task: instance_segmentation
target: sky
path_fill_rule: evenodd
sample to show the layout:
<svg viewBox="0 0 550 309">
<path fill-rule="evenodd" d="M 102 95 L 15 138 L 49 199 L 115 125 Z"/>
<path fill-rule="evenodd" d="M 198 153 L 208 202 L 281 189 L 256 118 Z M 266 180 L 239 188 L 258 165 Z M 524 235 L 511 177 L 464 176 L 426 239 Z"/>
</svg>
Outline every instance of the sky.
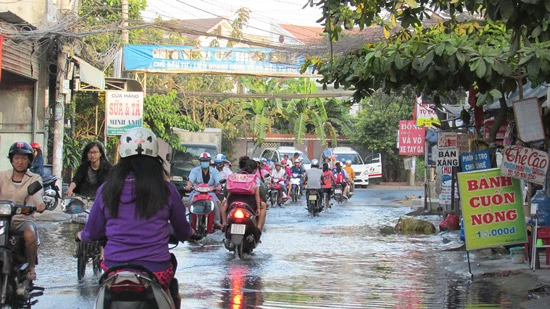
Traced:
<svg viewBox="0 0 550 309">
<path fill-rule="evenodd" d="M 268 30 L 270 23 L 283 24 L 290 24 L 304 26 L 321 26 L 314 21 L 321 17 L 322 11 L 317 7 L 312 8 L 308 6 L 304 9 L 301 8 L 307 3 L 307 0 L 147 0 L 148 5 L 146 9 L 141 15 L 146 19 L 152 19 L 159 15 L 163 20 L 172 19 L 191 19 L 224 17 L 230 20 L 235 19 L 235 11 L 242 7 L 245 7 L 251 10 L 249 25 L 259 33 L 263 29 Z"/>
</svg>

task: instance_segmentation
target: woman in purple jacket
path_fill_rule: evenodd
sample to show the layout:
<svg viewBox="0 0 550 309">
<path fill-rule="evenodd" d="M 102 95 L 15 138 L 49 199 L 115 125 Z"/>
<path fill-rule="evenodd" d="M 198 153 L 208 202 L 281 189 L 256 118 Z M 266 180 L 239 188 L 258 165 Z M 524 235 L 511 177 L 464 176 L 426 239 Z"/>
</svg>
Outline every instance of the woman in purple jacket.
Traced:
<svg viewBox="0 0 550 309">
<path fill-rule="evenodd" d="M 105 270 L 111 267 L 129 263 L 143 266 L 155 274 L 164 288 L 168 289 L 175 272 L 168 247 L 170 225 L 172 225 L 176 238 L 181 241 L 189 240 L 194 233 L 186 217 L 186 210 L 174 185 L 166 180 L 167 173 L 163 167 L 163 160 L 158 155 L 158 142 L 153 132 L 144 128 L 134 128 L 127 131 L 121 136 L 119 148 L 120 160 L 113 168 L 106 182 L 100 187 L 86 225 L 79 237 L 82 241 L 91 242 L 106 237 L 108 240 L 105 247 L 102 266 Z"/>
</svg>

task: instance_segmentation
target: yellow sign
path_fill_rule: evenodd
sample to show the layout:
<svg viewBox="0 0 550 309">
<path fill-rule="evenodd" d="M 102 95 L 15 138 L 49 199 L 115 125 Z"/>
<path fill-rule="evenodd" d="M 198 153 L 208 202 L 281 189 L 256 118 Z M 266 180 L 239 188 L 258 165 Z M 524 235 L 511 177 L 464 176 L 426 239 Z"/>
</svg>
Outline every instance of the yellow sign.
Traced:
<svg viewBox="0 0 550 309">
<path fill-rule="evenodd" d="M 468 172 L 458 173 L 458 179 L 465 233 L 466 249 L 470 250 L 523 243 L 527 242 L 526 226 L 523 211 L 523 201 L 520 180 L 502 175 L 499 168 Z"/>
</svg>

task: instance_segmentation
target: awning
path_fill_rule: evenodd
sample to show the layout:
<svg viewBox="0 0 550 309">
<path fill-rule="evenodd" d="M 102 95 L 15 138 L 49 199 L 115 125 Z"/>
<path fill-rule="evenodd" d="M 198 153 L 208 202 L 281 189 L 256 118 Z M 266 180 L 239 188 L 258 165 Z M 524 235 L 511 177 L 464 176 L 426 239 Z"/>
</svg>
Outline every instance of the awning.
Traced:
<svg viewBox="0 0 550 309">
<path fill-rule="evenodd" d="M 543 97 L 547 95 L 547 91 L 548 85 L 544 84 L 534 88 L 531 87 L 531 83 L 527 82 L 523 87 L 523 98 L 527 98 L 534 97 L 539 98 Z M 507 106 L 512 108 L 512 102 L 519 99 L 519 91 L 515 91 L 517 92 L 507 95 L 506 98 Z M 491 110 L 500 109 L 500 102 L 497 98 L 492 104 L 486 105 L 484 106 L 484 110 Z"/>
<path fill-rule="evenodd" d="M 105 79 L 103 71 L 96 68 L 82 59 L 75 56 L 70 57 L 75 60 L 79 67 L 80 71 L 80 80 L 85 83 L 96 87 L 101 90 L 105 90 Z"/>
</svg>

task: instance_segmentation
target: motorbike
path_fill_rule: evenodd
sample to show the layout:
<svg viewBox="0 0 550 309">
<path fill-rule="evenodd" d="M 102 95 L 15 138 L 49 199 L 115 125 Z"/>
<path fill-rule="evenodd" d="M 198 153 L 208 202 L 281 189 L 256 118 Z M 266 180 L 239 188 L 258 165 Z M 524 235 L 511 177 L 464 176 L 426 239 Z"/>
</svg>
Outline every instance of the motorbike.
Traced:
<svg viewBox="0 0 550 309">
<path fill-rule="evenodd" d="M 279 179 L 275 178 L 269 185 L 268 189 L 269 195 L 270 200 L 272 207 L 279 206 L 280 208 L 284 204 L 283 195 L 282 197 L 283 190 L 282 192 L 282 187 L 284 184 L 284 179 Z"/>
<path fill-rule="evenodd" d="M 10 230 L 10 226 L 12 217 L 17 214 L 30 215 L 36 210 L 35 206 L 29 205 L 17 205 L 11 201 L 3 200 L 0 203 L 0 263 L 1 267 L 0 282 L 0 307 L 21 308 L 29 308 L 39 301 L 32 299 L 43 294 L 44 288 L 34 285 L 32 280 L 27 279 L 28 265 L 26 258 L 23 234 Z M 56 187 L 52 187 L 50 192 L 51 196 L 46 195 L 42 198 L 46 206 L 46 210 L 54 210 L 57 206 L 57 201 L 54 197 L 60 194 L 55 191 Z M 43 188 L 39 181 L 37 181 L 28 186 L 27 192 L 28 196 L 31 196 Z"/>
<path fill-rule="evenodd" d="M 293 202 L 297 202 L 299 198 L 300 194 L 301 175 L 298 173 L 293 173 L 291 178 L 290 181 L 291 186 L 290 195 L 292 199 Z"/>
<path fill-rule="evenodd" d="M 96 241 L 89 243 L 82 242 L 75 236 L 76 248 L 75 254 L 77 259 L 77 278 L 79 282 L 83 280 L 85 276 L 87 265 L 91 260 L 94 277 L 102 273 L 101 265 L 101 249 L 104 245 L 102 242 Z M 89 212 L 94 202 L 95 198 L 94 198 L 75 195 L 70 198 L 65 199 L 65 207 L 64 211 L 66 212 L 66 207 L 73 208 L 79 207 L 82 209 L 82 213 L 72 214 L 70 222 L 79 225 L 79 231 L 83 229 L 88 219 Z"/>
<path fill-rule="evenodd" d="M 225 231 L 225 238 L 223 242 L 225 246 L 228 250 L 236 253 L 240 259 L 245 258 L 244 254 L 250 254 L 256 248 L 258 240 L 257 235 L 258 233 L 256 225 L 256 211 L 249 205 L 242 202 L 233 202 L 228 209 L 228 214 L 227 227 Z"/>
<path fill-rule="evenodd" d="M 206 184 L 195 185 L 193 189 L 198 193 L 194 195 L 189 207 L 190 223 L 196 234 L 201 236 L 202 239 L 205 236 L 214 232 L 214 214 L 216 201 L 213 198 L 209 193 L 214 191 L 215 188 Z"/>
<path fill-rule="evenodd" d="M 99 280 L 98 294 L 94 308 L 99 309 L 146 309 L 150 308 L 165 309 L 174 309 L 180 307 L 180 301 L 178 289 L 178 280 L 174 277 L 171 282 L 169 288 L 170 295 L 168 295 L 152 272 L 143 266 L 128 263 L 112 267 L 106 270 L 101 276 Z M 85 210 L 80 203 L 71 203 L 65 207 L 64 212 L 74 215 L 84 213 Z M 170 249 L 177 247 L 178 241 L 171 233 L 169 244 L 173 245 Z M 171 262 L 175 271 L 177 268 L 177 258 L 171 253 Z"/>
<path fill-rule="evenodd" d="M 334 199 L 336 200 L 338 204 L 341 204 L 344 200 L 343 193 L 343 189 L 342 185 L 338 183 L 338 184 L 335 185 L 334 194 Z"/>
<path fill-rule="evenodd" d="M 320 190 L 318 189 L 309 189 L 308 194 L 308 201 L 307 206 L 308 212 L 314 216 L 318 216 L 319 213 L 323 210 L 323 206 L 321 203 L 321 199 Z"/>
</svg>

